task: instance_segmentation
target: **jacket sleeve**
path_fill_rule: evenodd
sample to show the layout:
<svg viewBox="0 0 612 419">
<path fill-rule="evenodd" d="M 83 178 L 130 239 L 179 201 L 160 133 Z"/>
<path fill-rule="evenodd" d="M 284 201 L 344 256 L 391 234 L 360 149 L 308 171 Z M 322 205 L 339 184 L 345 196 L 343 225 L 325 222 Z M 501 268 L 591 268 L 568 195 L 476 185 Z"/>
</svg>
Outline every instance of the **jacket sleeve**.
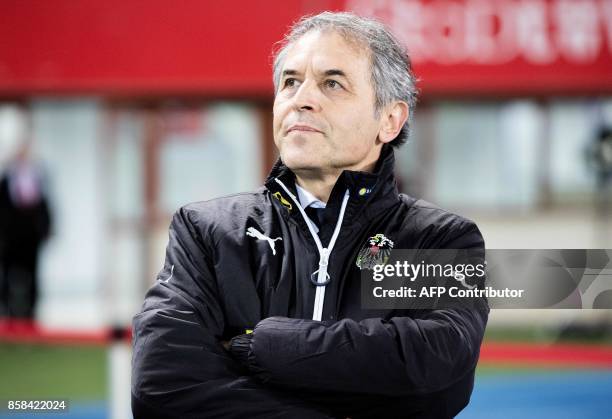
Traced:
<svg viewBox="0 0 612 419">
<path fill-rule="evenodd" d="M 262 320 L 255 326 L 248 355 L 248 366 L 263 382 L 281 386 L 325 391 L 373 394 L 384 396 L 401 396 L 433 393 L 447 388 L 472 372 L 476 365 L 489 311 L 487 301 L 483 299 L 470 307 L 454 307 L 446 309 L 420 311 L 418 315 L 392 317 L 388 319 L 370 318 L 358 322 L 347 318 L 333 323 L 281 317 L 273 317 Z M 442 244 L 436 244 L 442 248 L 457 249 L 462 248 L 481 249 L 484 258 L 484 243 L 476 225 L 467 221 L 463 227 Z"/>
<path fill-rule="evenodd" d="M 170 227 L 165 266 L 157 281 L 147 293 L 142 310 L 133 320 L 132 399 L 134 418 L 240 418 L 244 417 L 267 418 L 324 418 L 328 416 L 319 409 L 289 395 L 266 388 L 246 372 L 223 348 L 219 341 L 224 327 L 224 315 L 217 296 L 217 290 L 208 254 L 202 239 L 189 218 L 190 212 L 183 208 L 176 213 Z"/>
</svg>

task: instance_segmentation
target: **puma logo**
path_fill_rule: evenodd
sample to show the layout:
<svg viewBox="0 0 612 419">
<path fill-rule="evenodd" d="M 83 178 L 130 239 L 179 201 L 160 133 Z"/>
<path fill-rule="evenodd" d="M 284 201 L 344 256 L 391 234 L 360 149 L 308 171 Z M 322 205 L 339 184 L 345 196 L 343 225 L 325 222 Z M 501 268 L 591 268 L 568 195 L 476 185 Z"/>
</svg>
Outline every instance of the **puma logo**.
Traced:
<svg viewBox="0 0 612 419">
<path fill-rule="evenodd" d="M 252 237 L 256 238 L 258 240 L 266 240 L 270 246 L 273 254 L 274 255 L 276 254 L 275 247 L 275 241 L 278 240 L 283 240 L 281 239 L 283 238 L 279 237 L 273 239 L 264 235 L 264 234 L 260 232 L 253 227 L 249 227 L 247 230 L 246 235 Z"/>
</svg>

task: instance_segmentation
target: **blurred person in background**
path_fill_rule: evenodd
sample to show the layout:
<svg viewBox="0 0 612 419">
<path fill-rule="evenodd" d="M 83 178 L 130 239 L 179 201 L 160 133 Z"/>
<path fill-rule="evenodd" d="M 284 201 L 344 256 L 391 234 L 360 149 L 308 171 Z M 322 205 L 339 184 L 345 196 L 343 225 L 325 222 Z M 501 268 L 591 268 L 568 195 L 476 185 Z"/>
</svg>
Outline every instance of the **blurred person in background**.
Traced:
<svg viewBox="0 0 612 419">
<path fill-rule="evenodd" d="M 612 208 L 612 127 L 601 127 L 591 147 L 590 154 L 591 160 L 595 171 L 597 184 L 598 212 L 606 219 L 610 217 L 610 212 Z"/>
<path fill-rule="evenodd" d="M 33 160 L 31 153 L 32 140 L 30 124 L 26 122 L 26 131 L 15 155 L 0 178 L 0 316 L 25 320 L 22 324 L 32 326 L 39 292 L 37 275 L 39 252 L 41 246 L 48 236 L 51 228 L 51 219 L 48 200 L 45 175 L 40 164 Z"/>
<path fill-rule="evenodd" d="M 361 270 L 383 262 L 390 249 L 475 249 L 484 259 L 484 241 L 474 222 L 399 192 L 394 177 L 394 149 L 408 138 L 408 121 L 416 102 L 416 89 L 407 52 L 381 23 L 348 13 L 324 13 L 303 19 L 294 25 L 275 61 L 274 140 L 281 156 L 261 190 L 188 205 L 176 211 L 170 229 L 165 264 L 133 322 L 132 407 L 135 418 L 366 418 L 451 418 L 467 405 L 472 391 L 475 369 L 488 315 L 487 302 L 480 298 L 474 306 L 429 310 L 369 310 L 362 308 L 360 288 Z"/>
</svg>

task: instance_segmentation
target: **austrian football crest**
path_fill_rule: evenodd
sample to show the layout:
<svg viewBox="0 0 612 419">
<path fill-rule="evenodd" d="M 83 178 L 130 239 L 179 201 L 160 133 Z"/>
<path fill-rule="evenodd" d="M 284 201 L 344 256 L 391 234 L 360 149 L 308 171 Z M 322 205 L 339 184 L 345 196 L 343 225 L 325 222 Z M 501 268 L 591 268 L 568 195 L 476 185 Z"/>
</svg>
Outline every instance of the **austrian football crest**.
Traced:
<svg viewBox="0 0 612 419">
<path fill-rule="evenodd" d="M 389 258 L 392 249 L 395 243 L 382 234 L 377 234 L 369 238 L 367 244 L 360 251 L 356 260 L 356 264 L 359 269 L 373 269 L 375 265 L 385 264 Z"/>
</svg>

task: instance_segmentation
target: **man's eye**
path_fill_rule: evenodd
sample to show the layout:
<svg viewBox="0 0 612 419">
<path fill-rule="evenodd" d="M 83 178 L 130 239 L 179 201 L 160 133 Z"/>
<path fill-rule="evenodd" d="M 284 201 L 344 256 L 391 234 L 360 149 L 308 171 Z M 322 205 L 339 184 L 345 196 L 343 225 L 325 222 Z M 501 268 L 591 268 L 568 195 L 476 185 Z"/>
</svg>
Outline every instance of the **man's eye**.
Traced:
<svg viewBox="0 0 612 419">
<path fill-rule="evenodd" d="M 293 87 L 297 84 L 297 80 L 294 78 L 286 78 L 284 82 L 284 87 Z"/>
<path fill-rule="evenodd" d="M 326 80 L 325 83 L 326 87 L 336 90 L 342 88 L 342 85 L 338 82 L 334 80 Z"/>
</svg>

